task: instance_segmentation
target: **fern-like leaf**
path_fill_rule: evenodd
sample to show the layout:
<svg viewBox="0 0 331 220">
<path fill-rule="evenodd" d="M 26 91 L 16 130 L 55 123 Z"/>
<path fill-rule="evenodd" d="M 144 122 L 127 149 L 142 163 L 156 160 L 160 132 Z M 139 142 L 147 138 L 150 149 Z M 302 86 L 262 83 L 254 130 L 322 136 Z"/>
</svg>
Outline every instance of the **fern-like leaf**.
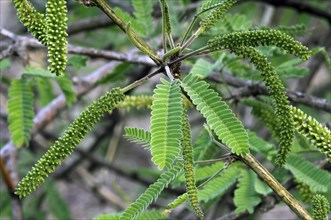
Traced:
<svg viewBox="0 0 331 220">
<path fill-rule="evenodd" d="M 135 11 L 134 12 L 135 18 L 136 16 L 137 21 L 143 28 L 144 36 L 148 36 L 152 33 L 153 29 L 153 20 L 152 16 L 153 6 L 153 0 L 143 0 L 145 1 L 137 0 L 132 0 L 132 4 Z"/>
<path fill-rule="evenodd" d="M 262 76 L 265 83 L 268 88 L 270 96 L 272 97 L 273 103 L 275 107 L 275 111 L 281 131 L 280 136 L 280 148 L 279 152 L 277 156 L 276 164 L 279 166 L 283 166 L 285 164 L 287 156 L 289 155 L 293 141 L 294 135 L 294 128 L 293 117 L 290 108 L 288 99 L 284 89 L 284 86 L 276 73 L 274 68 L 264 55 L 253 47 L 239 47 L 234 49 L 235 53 L 249 59 L 256 67 L 260 71 Z"/>
<path fill-rule="evenodd" d="M 24 144 L 28 144 L 30 137 L 30 131 L 33 125 L 34 110 L 33 109 L 33 94 L 31 86 L 29 81 L 23 78 L 19 80 L 13 80 L 9 89 L 8 111 L 8 115 L 9 129 L 11 134 L 11 138 L 13 142 L 16 146 L 20 147 Z"/>
<path fill-rule="evenodd" d="M 182 162 L 178 162 L 172 167 L 168 169 L 170 170 L 165 171 L 157 181 L 148 187 L 148 189 L 134 202 L 123 212 L 120 219 L 127 220 L 133 219 L 146 209 L 151 203 L 157 199 L 159 195 L 163 190 L 164 188 L 168 186 L 170 182 L 174 180 L 181 171 L 183 166 Z"/>
<path fill-rule="evenodd" d="M 66 30 L 67 28 L 67 17 L 66 12 L 67 14 L 66 1 L 64 0 L 48 0 L 46 6 L 46 14 L 47 34 L 48 60 L 50 64 L 48 68 L 53 73 L 57 75 L 62 75 L 66 67 L 67 61 L 67 38 L 66 40 L 67 34 Z"/>
<path fill-rule="evenodd" d="M 72 153 L 73 150 L 84 137 L 93 127 L 101 118 L 106 112 L 110 112 L 115 107 L 117 103 L 123 100 L 125 96 L 123 94 L 120 90 L 116 88 L 111 90 L 110 92 L 100 98 L 85 109 L 74 121 L 67 129 L 63 135 L 63 136 L 58 139 L 50 148 L 39 160 L 32 169 L 19 183 L 15 193 L 20 196 L 20 198 L 26 197 L 42 183 L 44 182 L 44 178 L 48 176 L 49 173 L 54 172 L 55 168 L 60 165 L 63 160 Z"/>
<path fill-rule="evenodd" d="M 55 94 L 53 92 L 53 87 L 49 79 L 45 78 L 37 78 L 36 81 L 36 86 L 38 91 L 39 97 L 39 102 L 42 106 L 46 106 L 48 104 L 55 98 Z"/>
<path fill-rule="evenodd" d="M 254 211 L 254 207 L 260 203 L 261 201 L 260 197 L 256 191 L 255 190 L 255 181 L 257 178 L 256 174 L 252 171 L 248 171 L 244 170 L 241 173 L 241 177 L 239 178 L 239 182 L 237 188 L 234 193 L 234 203 L 236 207 L 236 212 L 239 213 L 246 211 L 247 210 L 251 215 Z"/>
<path fill-rule="evenodd" d="M 176 80 L 171 84 L 167 81 L 162 79 L 162 84 L 158 84 L 156 89 L 154 91 L 151 118 L 151 146 L 152 160 L 161 170 L 165 167 L 170 168 L 173 162 L 179 154 L 180 150 L 180 140 L 182 136 L 181 127 L 181 117 L 183 110 L 182 97 L 178 81 Z"/>
<path fill-rule="evenodd" d="M 201 201 L 207 202 L 215 198 L 224 194 L 236 181 L 240 175 L 241 170 L 242 168 L 241 163 L 237 162 L 236 162 L 232 164 L 225 170 L 216 177 L 206 184 L 202 189 L 198 191 L 198 197 L 199 197 Z"/>
<path fill-rule="evenodd" d="M 295 40 L 290 36 L 280 31 L 276 30 L 257 30 L 253 31 L 236 32 L 219 36 L 216 37 L 208 41 L 208 46 L 211 51 L 215 51 L 225 49 L 230 49 L 244 47 L 255 47 L 261 45 L 268 45 L 266 46 L 273 45 L 279 47 L 283 49 L 289 53 L 293 54 L 299 57 L 303 60 L 307 60 L 311 55 L 311 51 L 309 51 L 307 47 L 304 46 L 299 42 Z"/>
<path fill-rule="evenodd" d="M 295 177 L 296 179 L 305 184 L 309 185 L 309 186 L 313 191 L 320 192 L 326 192 L 331 181 L 331 174 L 326 171 L 323 170 L 318 168 L 314 165 L 308 161 L 304 160 L 302 157 L 295 155 L 290 155 L 286 164 L 285 163 L 285 168 L 291 171 L 291 172 Z"/>
<path fill-rule="evenodd" d="M 140 128 L 136 128 L 126 127 L 125 130 L 126 133 L 124 137 L 125 137 L 132 142 L 143 145 L 146 149 L 150 148 L 151 134 L 150 132 Z"/>
<path fill-rule="evenodd" d="M 25 26 L 26 26 L 33 36 L 40 42 L 44 45 L 47 45 L 47 29 L 46 20 L 44 14 L 39 13 L 29 2 L 28 0 L 12 0 L 17 10 L 17 13 L 18 17 L 23 24 Z"/>
<path fill-rule="evenodd" d="M 202 219 L 204 215 L 200 207 L 199 208 L 199 203 L 197 194 L 197 190 L 194 171 L 193 162 L 193 151 L 191 139 L 191 130 L 190 126 L 186 112 L 185 112 L 182 117 L 182 129 L 183 133 L 182 146 L 182 152 L 184 163 L 184 171 L 186 183 L 186 190 L 190 200 L 191 205 L 196 214 Z"/>
<path fill-rule="evenodd" d="M 302 182 L 296 179 L 295 180 L 296 184 L 297 184 L 296 186 L 300 194 L 302 201 L 306 203 L 310 203 L 310 202 L 315 194 L 317 193 L 313 191 L 309 185 L 305 184 Z"/>
<path fill-rule="evenodd" d="M 328 220 L 328 215 L 330 212 L 330 204 L 327 198 L 322 195 L 318 194 L 314 196 L 312 200 L 312 206 L 313 212 L 312 214 L 314 218 L 314 220 Z"/>
<path fill-rule="evenodd" d="M 73 85 L 72 82 L 69 77 L 65 74 L 65 75 L 58 77 L 55 78 L 57 82 L 60 87 L 62 92 L 64 95 L 66 99 L 66 102 L 67 106 L 71 106 L 77 100 L 77 96 L 73 89 Z"/>
<path fill-rule="evenodd" d="M 291 106 L 291 110 L 294 116 L 294 120 L 295 126 L 299 133 L 300 133 L 309 139 L 320 151 L 326 155 L 329 161 L 331 161 L 331 132 L 327 127 L 323 126 L 316 120 L 310 116 L 309 116 L 299 109 Z"/>
<path fill-rule="evenodd" d="M 247 134 L 242 125 L 240 121 L 236 118 L 234 114 L 225 102 L 223 102 L 216 92 L 209 88 L 209 84 L 204 81 L 198 81 L 198 77 L 191 74 L 188 74 L 182 83 L 182 86 L 191 98 L 193 103 L 196 107 L 203 115 L 206 119 L 208 125 L 213 129 L 220 140 L 221 140 L 231 148 L 233 153 L 240 155 L 246 155 L 249 151 L 248 139 Z"/>
</svg>

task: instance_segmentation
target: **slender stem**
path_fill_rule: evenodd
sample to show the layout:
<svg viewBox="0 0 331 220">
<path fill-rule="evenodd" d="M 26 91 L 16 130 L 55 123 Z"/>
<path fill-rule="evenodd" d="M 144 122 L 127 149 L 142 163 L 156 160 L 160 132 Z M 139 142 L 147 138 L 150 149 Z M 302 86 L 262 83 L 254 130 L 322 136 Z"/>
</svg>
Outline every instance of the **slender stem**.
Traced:
<svg viewBox="0 0 331 220">
<path fill-rule="evenodd" d="M 239 159 L 242 161 L 252 169 L 260 178 L 264 180 L 275 193 L 287 204 L 290 208 L 300 219 L 309 220 L 313 220 L 313 219 L 310 215 L 298 202 L 285 188 L 281 185 L 269 171 L 265 168 L 250 154 L 246 155 L 248 156 L 239 156 Z"/>
<path fill-rule="evenodd" d="M 195 55 L 206 53 L 210 52 L 209 51 L 208 47 L 206 46 L 201 48 L 197 50 L 196 50 L 184 55 L 173 61 L 168 63 L 169 67 L 170 66 L 182 61 L 183 60 L 184 60 Z"/>
<path fill-rule="evenodd" d="M 154 76 L 158 74 L 159 73 L 161 73 L 164 69 L 164 67 L 161 67 L 159 68 L 153 72 L 138 80 L 137 80 L 129 85 L 125 87 L 122 89 L 121 90 L 122 93 L 124 93 L 142 84 L 149 79 Z"/>
<path fill-rule="evenodd" d="M 198 164 L 207 164 L 214 163 L 222 161 L 227 160 L 230 158 L 234 157 L 235 156 L 231 153 L 230 153 L 223 155 L 218 158 L 214 159 L 206 160 L 196 161 L 193 163 Z"/>
<path fill-rule="evenodd" d="M 96 5 L 99 8 L 109 17 L 121 28 L 124 33 L 126 33 L 126 29 L 127 25 L 125 21 L 124 21 L 118 16 L 116 14 L 105 1 L 106 0 L 93 0 L 93 1 Z M 161 65 L 162 63 L 161 59 L 158 56 L 155 51 L 153 51 L 149 45 L 139 37 L 136 33 L 132 31 L 131 33 L 130 33 L 135 40 L 136 41 L 144 48 L 143 52 L 146 53 L 146 51 L 148 51 L 147 55 L 151 57 L 154 62 L 158 65 Z"/>
<path fill-rule="evenodd" d="M 182 46 L 186 39 L 193 26 L 195 22 L 198 17 L 199 13 L 198 15 L 195 15 L 188 28 L 186 31 L 184 36 L 180 44 Z"/>
<path fill-rule="evenodd" d="M 171 48 L 171 49 L 175 48 L 175 46 L 172 35 L 170 34 L 172 33 L 168 33 L 168 38 Z"/>
<path fill-rule="evenodd" d="M 1 155 L 0 158 L 0 170 L 3 176 L 4 181 L 7 186 L 7 187 L 11 193 L 15 191 L 15 186 L 10 177 L 10 175 L 4 164 Z"/>
</svg>

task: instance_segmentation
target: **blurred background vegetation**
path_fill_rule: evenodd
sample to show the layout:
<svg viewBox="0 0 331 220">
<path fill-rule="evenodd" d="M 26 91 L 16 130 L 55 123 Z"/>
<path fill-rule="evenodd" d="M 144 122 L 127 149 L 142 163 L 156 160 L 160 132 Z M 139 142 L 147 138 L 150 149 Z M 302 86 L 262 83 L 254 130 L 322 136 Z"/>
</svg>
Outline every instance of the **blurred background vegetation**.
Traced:
<svg viewBox="0 0 331 220">
<path fill-rule="evenodd" d="M 79 145 L 72 156 L 68 158 L 36 193 L 22 201 L 23 219 L 90 219 L 102 213 L 111 213 L 121 211 L 144 191 L 149 184 L 155 181 L 159 174 L 151 162 L 149 152 L 138 146 L 129 142 L 122 137 L 124 126 L 149 127 L 149 109 L 124 108 L 113 111 L 111 115 L 105 116 Z M 304 1 L 294 0 L 241 0 L 230 11 L 226 17 L 226 22 L 222 21 L 197 41 L 193 46 L 205 43 L 211 35 L 226 33 L 230 28 L 234 31 L 266 27 L 282 28 L 286 26 L 301 25 L 306 28 L 294 37 L 314 51 L 315 55 L 308 61 L 303 63 L 299 60 L 284 54 L 276 48 L 262 48 L 263 52 L 269 57 L 289 90 L 309 94 L 331 101 L 330 63 L 331 25 L 331 2 L 327 0 L 308 0 Z M 126 61 L 119 63 L 108 56 L 89 53 L 85 54 L 81 51 L 69 53 L 69 62 L 67 70 L 71 79 L 65 78 L 62 83 L 52 79 L 35 78 L 33 90 L 35 112 L 39 112 L 53 102 L 63 92 L 67 99 L 66 107 L 42 129 L 34 130 L 29 143 L 19 149 L 16 163 L 19 178 L 22 178 L 37 160 L 85 107 L 95 99 L 115 86 L 123 86 L 144 75 L 152 70 L 152 65 Z M 68 0 L 68 39 L 70 44 L 98 50 L 120 52 L 127 56 L 137 53 L 124 33 L 96 7 L 88 8 L 72 0 Z M 20 77 L 23 72 L 28 72 L 27 67 L 32 68 L 45 69 L 47 65 L 46 50 L 41 47 L 36 47 L 23 41 L 16 42 L 2 34 L 0 48 L 3 56 L 0 62 L 1 80 L 1 97 L 0 146 L 4 147 L 11 140 L 7 122 L 8 116 L 7 108 L 8 90 L 13 79 Z M 209 77 L 212 72 L 225 72 L 244 80 L 259 80 L 260 76 L 252 66 L 238 59 L 232 53 L 214 53 L 209 59 L 190 59 L 183 68 L 183 72 L 187 73 L 191 67 Z M 201 1 L 181 0 L 168 0 L 172 19 L 174 39 L 178 40 L 201 4 Z M 6 29 L 18 36 L 30 36 L 18 20 L 11 1 L 5 0 L 0 2 L 1 11 L 0 16 L 2 30 Z M 232 99 L 231 104 L 247 128 L 251 129 L 266 140 L 270 140 L 270 133 L 257 119 L 252 117 L 249 109 L 237 104 L 237 99 Z M 152 25 L 147 26 L 141 34 L 155 48 L 161 49 L 161 26 L 159 1 L 155 0 Z M 267 200 L 261 209 L 248 219 L 295 219 L 293 215 L 286 206 L 276 206 Z M 223 200 L 206 206 L 206 219 L 215 219 L 228 213 L 233 209 L 232 198 L 234 186 L 226 192 Z M 0 219 L 12 219 L 13 203 L 3 178 L 0 179 Z M 298 106 L 327 126 L 331 123 L 330 112 L 299 104 Z M 162 209 L 169 202 L 185 190 L 179 188 L 167 190 L 152 207 Z M 86 86 L 83 79 L 111 62 L 116 67 L 105 69 L 105 74 L 93 85 Z M 130 0 L 107 0 L 111 6 L 134 16 Z M 132 92 L 135 94 L 150 95 L 158 79 L 155 78 Z M 214 87 L 226 97 L 234 96 L 233 87 L 212 81 Z M 194 215 L 184 206 L 175 211 L 174 216 L 181 216 L 177 219 L 196 219 Z M 193 113 L 191 120 L 194 131 L 193 138 L 197 138 L 199 132 L 194 126 L 203 124 L 203 118 Z M 45 0 L 30 1 L 41 11 L 45 10 Z M 72 92 L 72 87 L 85 89 L 83 94 L 77 96 Z M 234 217 L 229 219 L 243 219 L 244 215 Z M 307 156 L 316 159 L 316 154 Z M 299 196 L 295 189 L 292 193 Z M 264 213 L 263 208 L 270 211 Z M 324 168 L 330 170 L 330 165 Z"/>
</svg>

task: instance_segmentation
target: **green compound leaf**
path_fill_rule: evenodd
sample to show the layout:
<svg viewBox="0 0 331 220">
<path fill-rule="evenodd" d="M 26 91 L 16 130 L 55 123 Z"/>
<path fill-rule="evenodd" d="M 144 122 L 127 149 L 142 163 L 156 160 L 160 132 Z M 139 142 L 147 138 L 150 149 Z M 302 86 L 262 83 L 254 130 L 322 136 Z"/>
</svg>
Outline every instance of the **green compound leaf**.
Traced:
<svg viewBox="0 0 331 220">
<path fill-rule="evenodd" d="M 305 160 L 301 157 L 296 155 L 290 155 L 286 164 L 285 163 L 285 168 L 291 171 L 291 172 L 295 177 L 297 180 L 303 183 L 308 185 L 313 191 L 318 192 L 326 192 L 331 181 L 331 174 L 324 170 L 320 169 L 310 162 Z"/>
<path fill-rule="evenodd" d="M 57 77 L 55 79 L 60 87 L 62 92 L 66 99 L 66 103 L 69 107 L 70 106 L 74 103 L 75 103 L 77 99 L 77 95 L 73 89 L 73 85 L 72 82 L 68 76 L 68 75 L 65 74 L 65 75 Z"/>
<path fill-rule="evenodd" d="M 48 68 L 53 73 L 57 75 L 62 75 L 66 67 L 67 59 L 67 38 L 66 40 L 67 34 L 66 30 L 67 28 L 67 19 L 66 12 L 67 14 L 66 1 L 64 0 L 48 0 L 46 6 L 46 14 L 47 34 L 48 60 L 50 64 Z"/>
<path fill-rule="evenodd" d="M 199 81 L 197 77 L 191 74 L 188 74 L 182 83 L 182 86 L 188 94 L 192 100 L 193 104 L 196 105 L 197 110 L 201 112 L 206 119 L 208 125 L 213 129 L 220 140 L 221 140 L 232 149 L 232 152 L 238 155 L 246 155 L 249 151 L 249 147 L 247 134 L 243 126 L 240 121 L 236 118 L 234 114 L 225 102 L 223 102 L 216 92 L 209 88 L 209 84 L 204 81 Z"/>
<path fill-rule="evenodd" d="M 30 4 L 28 0 L 12 0 L 17 10 L 17 13 L 18 17 L 23 24 L 25 26 L 26 26 L 33 36 L 40 42 L 44 45 L 47 45 L 47 29 L 46 20 L 44 14 L 38 13 L 36 9 Z"/>
<path fill-rule="evenodd" d="M 134 14 L 136 18 L 136 20 L 140 25 L 143 28 L 144 36 L 148 36 L 152 33 L 153 29 L 153 19 L 152 15 L 153 9 L 153 5 L 154 1 L 152 0 L 143 0 L 145 1 L 137 0 L 132 0 L 132 4 L 135 11 L 134 10 Z"/>
<path fill-rule="evenodd" d="M 191 137 L 191 130 L 187 115 L 187 112 L 184 112 L 182 116 L 182 129 L 183 133 L 182 146 L 182 154 L 184 162 L 184 172 L 186 183 L 186 189 L 190 202 L 191 205 L 196 214 L 201 218 L 203 218 L 204 214 L 199 206 L 196 183 L 195 178 L 193 163 L 193 151 Z"/>
<path fill-rule="evenodd" d="M 314 220 L 326 220 L 328 219 L 328 215 L 330 212 L 330 206 L 329 202 L 325 196 L 318 194 L 314 196 L 312 200 L 312 207 L 313 211 L 312 213 Z"/>
<path fill-rule="evenodd" d="M 8 117 L 9 129 L 11 134 L 11 138 L 13 142 L 17 147 L 21 147 L 24 144 L 28 144 L 30 139 L 30 131 L 33 126 L 33 119 L 34 115 L 33 104 L 33 95 L 32 88 L 29 81 L 23 78 L 19 80 L 13 80 L 9 89 L 8 112 Z"/>
<path fill-rule="evenodd" d="M 122 220 L 128 220 L 133 219 L 141 214 L 152 202 L 156 200 L 165 187 L 167 187 L 170 183 L 172 181 L 176 178 L 181 171 L 183 166 L 182 162 L 177 162 L 175 165 L 168 170 L 161 174 L 160 178 L 154 183 L 148 187 L 148 189 L 134 202 L 124 211 L 120 218 Z"/>
<path fill-rule="evenodd" d="M 117 103 L 123 100 L 125 96 L 123 94 L 118 88 L 113 89 L 105 95 L 101 97 L 86 108 L 74 121 L 66 130 L 62 137 L 59 138 L 39 160 L 29 172 L 19 183 L 15 193 L 16 194 L 23 198 L 30 194 L 34 190 L 42 183 L 43 183 L 45 178 L 59 166 L 63 160 L 71 154 L 74 149 L 85 136 L 101 118 L 106 112 L 110 112 L 115 107 Z"/>
<path fill-rule="evenodd" d="M 198 191 L 198 196 L 201 201 L 207 202 L 215 198 L 224 194 L 236 181 L 240 175 L 240 173 L 242 168 L 242 164 L 238 162 L 236 162 L 232 164 L 225 170 L 216 177 L 206 184 L 202 189 Z"/>
<path fill-rule="evenodd" d="M 304 46 L 299 42 L 295 40 L 290 36 L 280 31 L 276 30 L 253 30 L 255 31 L 250 31 L 236 32 L 216 37 L 208 41 L 208 46 L 211 51 L 215 51 L 225 49 L 231 49 L 245 47 L 255 47 L 261 45 L 265 46 L 269 46 L 273 45 L 279 47 L 283 49 L 289 53 L 295 55 L 299 57 L 303 60 L 307 60 L 311 55 L 311 51 L 309 51 L 307 47 Z"/>
<path fill-rule="evenodd" d="M 180 153 L 180 140 L 182 136 L 181 125 L 181 117 L 183 110 L 183 106 L 182 97 L 178 81 L 176 80 L 171 84 L 165 80 L 162 79 L 162 84 L 158 84 L 156 89 L 154 91 L 152 108 L 151 117 L 151 146 L 152 160 L 158 167 L 161 171 L 165 165 L 168 169 Z"/>
<path fill-rule="evenodd" d="M 293 141 L 294 135 L 294 128 L 293 117 L 290 108 L 288 99 L 285 90 L 284 86 L 276 73 L 274 68 L 264 55 L 259 51 L 252 47 L 238 47 L 233 49 L 234 53 L 245 58 L 248 58 L 256 67 L 261 73 L 263 80 L 268 88 L 269 93 L 273 101 L 275 108 L 275 113 L 277 117 L 281 133 L 280 134 L 280 148 L 279 152 L 277 156 L 276 164 L 279 166 L 284 166 L 287 157 L 290 152 Z"/>
<path fill-rule="evenodd" d="M 136 128 L 126 127 L 125 130 L 126 134 L 123 136 L 132 142 L 139 144 L 140 144 L 146 148 L 146 149 L 150 149 L 151 132 L 150 134 L 150 132 L 140 128 Z"/>
<path fill-rule="evenodd" d="M 205 2 L 202 6 L 202 11 L 211 10 L 209 9 L 215 8 L 208 14 L 206 18 L 203 19 L 200 23 L 200 29 L 199 33 L 203 33 L 206 30 L 210 29 L 215 23 L 216 22 L 223 17 L 228 10 L 238 1 L 236 0 L 228 0 L 218 1 L 210 0 L 212 1 Z"/>
<path fill-rule="evenodd" d="M 39 103 L 43 106 L 45 106 L 51 102 L 55 97 L 55 95 L 53 91 L 53 87 L 52 84 L 49 79 L 40 77 L 35 79 L 37 81 L 35 81 L 38 92 L 39 97 L 38 102 Z"/>
<path fill-rule="evenodd" d="M 236 211 L 237 213 L 241 213 L 247 210 L 251 215 L 254 211 L 254 207 L 260 203 L 261 199 L 257 192 L 255 190 L 255 185 L 257 177 L 255 173 L 252 171 L 242 170 L 241 175 L 237 188 L 234 193 L 234 203 L 236 207 Z"/>
<path fill-rule="evenodd" d="M 291 110 L 294 116 L 294 122 L 295 126 L 299 133 L 303 135 L 313 143 L 319 150 L 320 151 L 326 155 L 329 161 L 331 161 L 331 133 L 329 129 L 327 127 L 323 126 L 316 120 L 310 116 L 309 116 L 299 109 L 291 106 Z"/>
</svg>

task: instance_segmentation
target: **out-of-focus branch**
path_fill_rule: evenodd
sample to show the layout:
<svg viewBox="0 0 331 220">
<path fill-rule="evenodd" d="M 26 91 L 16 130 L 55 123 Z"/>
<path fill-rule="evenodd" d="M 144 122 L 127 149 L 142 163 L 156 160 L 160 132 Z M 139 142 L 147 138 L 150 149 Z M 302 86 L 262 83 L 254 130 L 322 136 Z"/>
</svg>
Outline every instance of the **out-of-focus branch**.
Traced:
<svg viewBox="0 0 331 220">
<path fill-rule="evenodd" d="M 226 83 L 229 85 L 236 87 L 241 87 L 240 89 L 234 92 L 233 96 L 226 98 L 229 99 L 236 99 L 238 100 L 245 97 L 257 95 L 264 95 L 268 94 L 267 87 L 257 82 L 246 80 L 239 79 L 235 77 L 228 74 L 225 74 L 223 78 L 216 74 L 214 74 L 210 76 L 209 75 L 208 79 L 219 83 Z M 286 92 L 290 100 L 291 101 L 299 104 L 303 104 L 315 108 L 329 112 L 331 112 L 331 103 L 324 99 L 303 93 L 299 92 L 286 90 Z"/>
<path fill-rule="evenodd" d="M 68 44 L 68 53 L 74 54 L 85 55 L 94 58 L 103 58 L 111 60 L 115 60 L 122 61 L 151 66 L 155 66 L 154 62 L 146 55 L 137 55 L 132 52 L 125 53 L 113 52 L 115 51 L 102 50 L 91 48 L 87 48 Z M 0 28 L 0 35 L 1 35 L 10 39 L 12 44 L 7 46 L 9 47 L 0 53 L 0 57 L 4 58 L 10 55 L 16 51 L 15 45 L 18 44 L 24 47 L 30 46 L 36 48 L 44 48 L 44 46 L 35 39 L 30 37 L 16 35 L 6 29 Z M 9 54 L 8 48 L 12 48 Z"/>
<path fill-rule="evenodd" d="M 89 18 L 82 19 L 74 23 L 68 25 L 68 29 L 67 31 L 68 35 L 72 35 L 83 32 L 88 31 L 95 30 L 95 29 L 107 27 L 113 24 L 114 24 L 112 20 L 107 17 L 103 15 L 101 16 L 97 16 Z"/>
<path fill-rule="evenodd" d="M 325 19 L 326 19 L 330 26 L 331 24 L 331 14 L 328 12 L 312 6 L 306 3 L 310 1 L 300 1 L 280 0 L 240 0 L 239 2 L 255 1 L 259 1 L 265 3 L 270 4 L 276 7 L 288 7 L 299 12 L 302 12 L 307 13 L 311 15 Z"/>
</svg>

